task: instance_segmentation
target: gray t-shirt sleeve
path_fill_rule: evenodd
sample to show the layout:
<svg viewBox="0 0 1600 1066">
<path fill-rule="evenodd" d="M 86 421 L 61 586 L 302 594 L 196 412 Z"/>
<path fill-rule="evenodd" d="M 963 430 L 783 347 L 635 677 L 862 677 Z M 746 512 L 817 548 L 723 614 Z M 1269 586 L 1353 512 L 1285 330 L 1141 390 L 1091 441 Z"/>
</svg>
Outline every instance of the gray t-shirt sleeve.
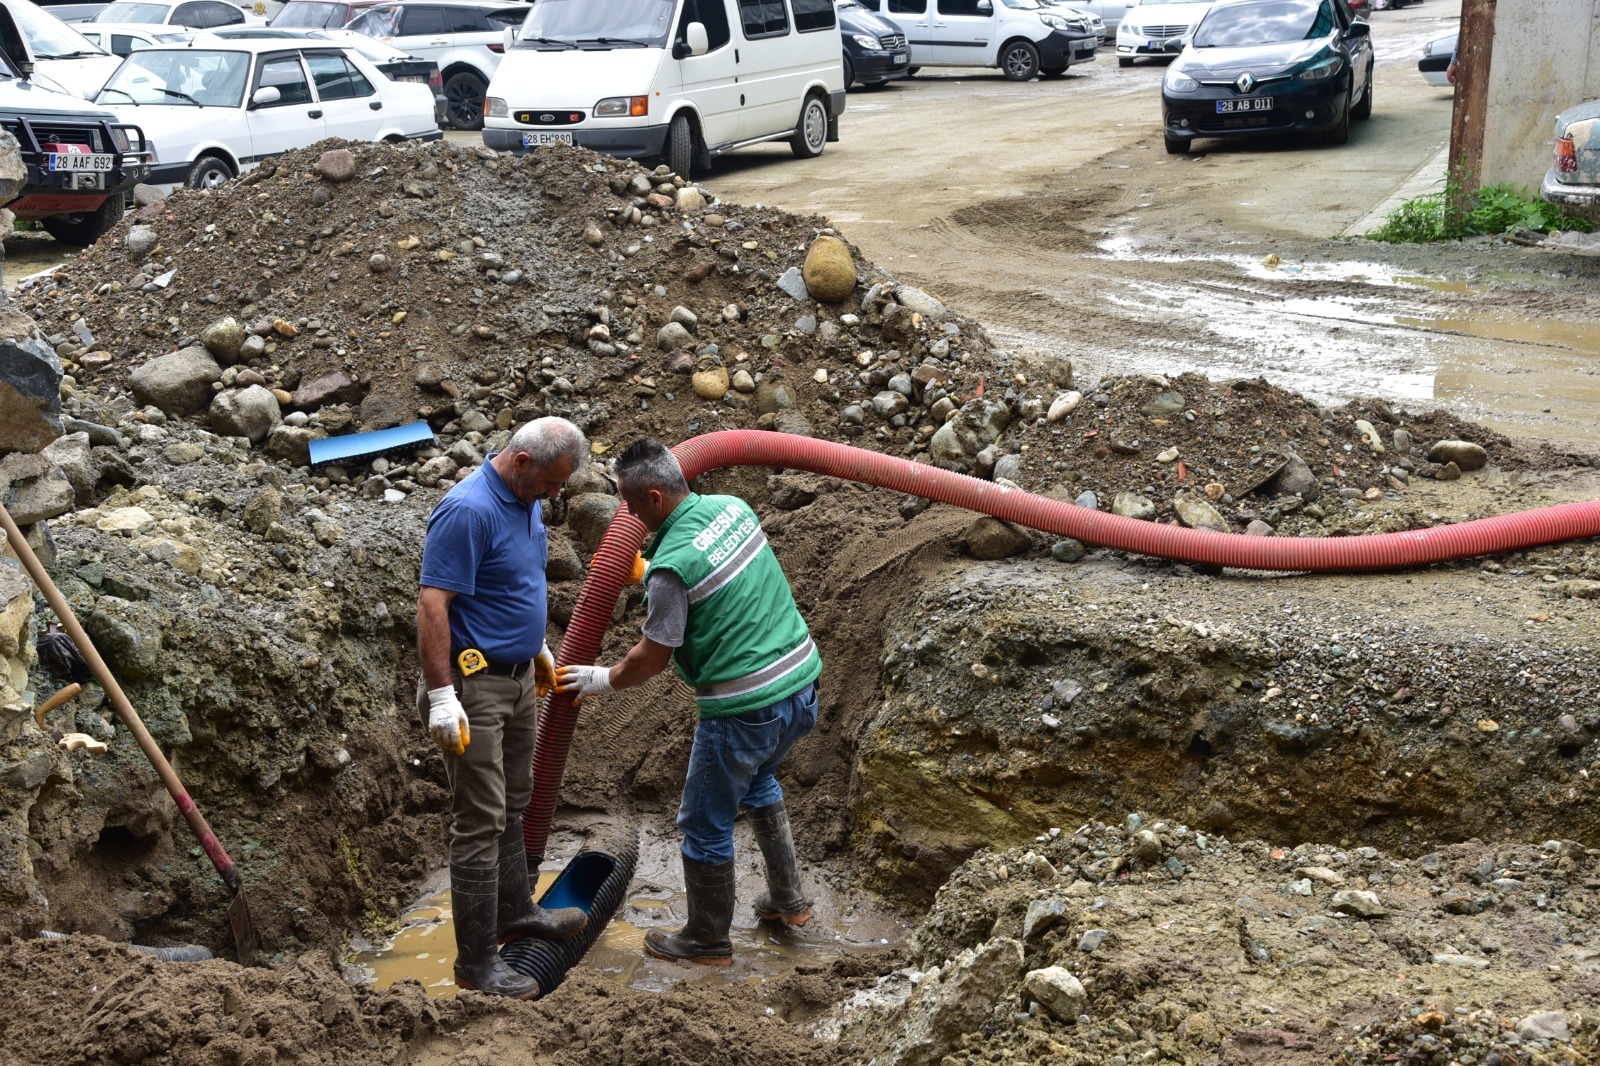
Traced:
<svg viewBox="0 0 1600 1066">
<path fill-rule="evenodd" d="M 666 647 L 677 648 L 683 645 L 688 613 L 687 590 L 681 579 L 673 572 L 666 570 L 652 570 L 647 580 L 647 616 L 642 628 L 642 635 Z"/>
</svg>

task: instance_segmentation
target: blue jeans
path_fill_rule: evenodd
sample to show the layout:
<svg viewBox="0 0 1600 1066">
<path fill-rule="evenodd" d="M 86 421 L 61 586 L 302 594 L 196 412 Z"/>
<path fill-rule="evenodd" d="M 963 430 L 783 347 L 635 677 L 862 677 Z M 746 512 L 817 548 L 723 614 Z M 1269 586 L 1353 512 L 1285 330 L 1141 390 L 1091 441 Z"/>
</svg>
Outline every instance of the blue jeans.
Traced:
<svg viewBox="0 0 1600 1066">
<path fill-rule="evenodd" d="M 791 696 L 766 707 L 727 717 L 700 720 L 696 729 L 677 824 L 684 837 L 681 851 L 688 859 L 712 866 L 733 860 L 733 828 L 740 805 L 754 809 L 777 803 L 784 797 L 774 773 L 795 743 L 815 726 L 817 715 L 817 691 L 815 683 Z"/>
</svg>

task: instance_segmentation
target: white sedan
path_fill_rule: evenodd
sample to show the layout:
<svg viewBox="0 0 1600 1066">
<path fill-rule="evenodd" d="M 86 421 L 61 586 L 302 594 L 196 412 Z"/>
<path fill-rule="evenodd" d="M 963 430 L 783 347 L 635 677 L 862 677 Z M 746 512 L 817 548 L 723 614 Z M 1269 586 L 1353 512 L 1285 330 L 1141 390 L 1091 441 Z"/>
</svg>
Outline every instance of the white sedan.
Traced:
<svg viewBox="0 0 1600 1066">
<path fill-rule="evenodd" d="M 433 94 L 425 84 L 389 81 L 363 56 L 333 44 L 266 39 L 223 42 L 208 36 L 184 45 L 139 50 L 130 54 L 95 99 L 125 121 L 140 125 L 157 157 L 149 182 L 161 186 L 215 187 L 258 164 L 261 160 L 332 137 L 361 141 L 437 140 L 443 135 L 436 125 Z"/>
</svg>

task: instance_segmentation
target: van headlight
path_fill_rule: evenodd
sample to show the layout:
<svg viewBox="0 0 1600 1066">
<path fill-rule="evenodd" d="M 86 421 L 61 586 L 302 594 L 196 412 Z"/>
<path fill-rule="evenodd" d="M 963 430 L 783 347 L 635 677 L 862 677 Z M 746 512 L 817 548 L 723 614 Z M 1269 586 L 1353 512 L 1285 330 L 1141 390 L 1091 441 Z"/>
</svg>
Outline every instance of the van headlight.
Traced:
<svg viewBox="0 0 1600 1066">
<path fill-rule="evenodd" d="M 1169 67 L 1165 76 L 1165 86 L 1169 91 L 1177 93 L 1187 93 L 1196 91 L 1200 85 L 1197 81 L 1181 71 Z"/>
<path fill-rule="evenodd" d="M 1339 57 L 1334 56 L 1313 64 L 1296 73 L 1295 78 L 1297 82 L 1317 82 L 1331 77 L 1341 69 L 1342 61 Z"/>
<path fill-rule="evenodd" d="M 506 118 L 509 113 L 506 101 L 501 98 L 487 97 L 485 101 L 485 116 L 491 118 Z"/>
<path fill-rule="evenodd" d="M 648 113 L 648 96 L 632 96 L 603 99 L 596 104 L 593 112 L 595 117 L 646 117 Z"/>
<path fill-rule="evenodd" d="M 853 41 L 861 48 L 868 51 L 881 51 L 881 44 L 878 38 L 862 34 L 856 34 L 852 36 Z"/>
<path fill-rule="evenodd" d="M 1084 20 L 1077 18 L 1070 19 L 1059 15 L 1051 14 L 1041 14 L 1039 17 L 1044 24 L 1056 30 L 1065 30 L 1086 31 L 1087 26 Z"/>
</svg>

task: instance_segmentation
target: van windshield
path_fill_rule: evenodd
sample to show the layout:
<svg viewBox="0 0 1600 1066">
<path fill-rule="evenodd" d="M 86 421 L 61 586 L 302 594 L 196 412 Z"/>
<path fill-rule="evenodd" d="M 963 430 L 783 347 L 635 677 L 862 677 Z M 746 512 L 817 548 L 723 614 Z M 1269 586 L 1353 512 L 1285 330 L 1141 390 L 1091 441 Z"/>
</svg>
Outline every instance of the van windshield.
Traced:
<svg viewBox="0 0 1600 1066">
<path fill-rule="evenodd" d="M 675 0 L 608 0 L 604 4 L 590 0 L 539 0 L 530 11 L 518 36 L 522 42 L 535 47 L 540 43 L 558 43 L 610 47 L 620 45 L 664 47 L 668 39 Z"/>
</svg>

